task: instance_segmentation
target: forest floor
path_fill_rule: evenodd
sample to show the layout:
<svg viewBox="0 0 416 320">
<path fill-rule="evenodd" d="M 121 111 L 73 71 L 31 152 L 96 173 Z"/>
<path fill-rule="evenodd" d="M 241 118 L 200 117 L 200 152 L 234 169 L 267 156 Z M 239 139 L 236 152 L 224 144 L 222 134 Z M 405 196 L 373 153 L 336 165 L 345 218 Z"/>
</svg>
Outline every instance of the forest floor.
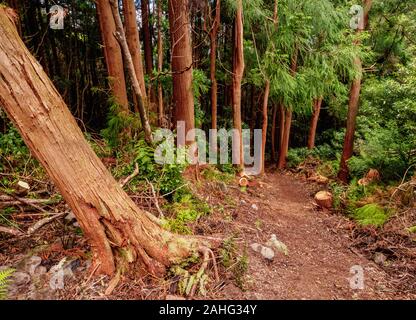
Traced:
<svg viewBox="0 0 416 320">
<path fill-rule="evenodd" d="M 209 284 L 206 297 L 199 295 L 195 298 L 225 299 L 416 299 L 415 292 L 400 290 L 395 284 L 396 276 L 381 266 L 379 261 L 356 246 L 352 237 L 353 223 L 343 216 L 318 209 L 313 200 L 313 196 L 321 187 L 288 174 L 279 174 L 274 170 L 254 182 L 243 193 L 235 182 L 229 185 L 216 181 L 194 181 L 195 192 L 212 206 L 214 212 L 203 217 L 194 225 L 193 230 L 196 234 L 207 235 L 224 239 L 237 248 L 239 260 L 235 260 L 234 266 L 220 268 L 222 282 Z M 56 222 L 51 224 L 31 238 L 16 240 L 11 237 L 0 241 L 0 266 L 11 266 L 17 269 L 15 280 L 9 290 L 9 299 L 165 299 L 167 295 L 176 298 L 178 293 L 172 291 L 172 278 L 156 279 L 151 276 L 123 280 L 109 296 L 104 293 L 108 285 L 109 278 L 92 276 L 88 259 L 88 247 L 84 238 L 68 230 L 63 223 Z M 278 252 L 271 262 L 250 247 L 255 243 L 265 244 L 273 234 L 288 247 L 288 255 Z M 66 265 L 64 289 L 51 289 L 51 269 L 59 262 Z M 363 269 L 363 289 L 355 289 L 351 287 L 352 270 Z M 218 265 L 224 258 L 224 251 L 216 251 Z M 197 264 L 192 272 L 199 270 Z M 68 258 L 62 263 L 62 257 Z M 382 260 L 382 264 L 390 263 Z M 241 264 L 240 269 L 234 267 Z"/>
</svg>

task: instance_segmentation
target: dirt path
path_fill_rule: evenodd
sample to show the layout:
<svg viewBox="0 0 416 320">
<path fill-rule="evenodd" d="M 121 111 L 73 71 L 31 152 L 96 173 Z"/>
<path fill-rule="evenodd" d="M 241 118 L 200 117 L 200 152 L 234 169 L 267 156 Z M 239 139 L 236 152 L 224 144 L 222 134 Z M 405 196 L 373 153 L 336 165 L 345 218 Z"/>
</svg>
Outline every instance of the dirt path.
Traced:
<svg viewBox="0 0 416 320">
<path fill-rule="evenodd" d="M 277 238 L 286 244 L 289 250 L 289 256 L 278 253 L 273 262 L 268 262 L 258 253 L 248 247 L 249 263 L 247 290 L 243 292 L 232 284 L 227 285 L 221 293 L 219 298 L 233 299 L 368 299 L 411 298 L 405 296 L 401 297 L 388 287 L 388 275 L 374 263 L 352 248 L 346 231 L 336 227 L 346 220 L 330 213 L 314 210 L 312 192 L 307 184 L 289 176 L 274 174 L 269 174 L 248 194 L 240 196 L 236 226 L 241 231 L 240 236 L 246 245 L 258 242 L 265 245 L 271 234 L 276 234 Z M 364 271 L 364 290 L 351 290 L 349 279 L 354 275 L 349 270 L 354 266 L 361 266 Z M 259 208 L 252 208 L 253 203 Z"/>
</svg>

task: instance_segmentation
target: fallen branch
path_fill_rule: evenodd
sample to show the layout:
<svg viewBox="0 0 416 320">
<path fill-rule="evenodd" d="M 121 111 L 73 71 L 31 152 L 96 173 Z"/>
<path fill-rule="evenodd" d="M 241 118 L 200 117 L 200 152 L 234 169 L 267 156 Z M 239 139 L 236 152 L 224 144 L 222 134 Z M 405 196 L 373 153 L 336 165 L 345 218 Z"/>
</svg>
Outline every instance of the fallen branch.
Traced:
<svg viewBox="0 0 416 320">
<path fill-rule="evenodd" d="M 139 174 L 139 168 L 137 163 L 135 163 L 135 168 L 132 174 L 131 174 L 121 182 L 120 181 L 120 185 L 122 188 L 128 183 L 135 177 Z"/>
<path fill-rule="evenodd" d="M 17 229 L 13 228 L 6 227 L 0 226 L 0 232 L 1 232 L 13 235 L 14 236 L 20 236 L 24 235 L 24 233 Z"/>
<path fill-rule="evenodd" d="M 153 197 L 154 202 L 157 210 L 159 214 L 159 218 L 164 218 L 164 215 L 161 209 L 160 208 L 157 195 L 156 194 L 155 189 L 152 183 L 146 178 L 147 183 L 150 185 Z"/>
<path fill-rule="evenodd" d="M 53 216 L 48 217 L 41 220 L 32 225 L 28 230 L 27 233 L 28 236 L 32 235 L 32 234 L 45 225 L 59 218 L 64 216 L 64 215 L 68 214 L 68 212 L 64 212 L 62 213 L 58 213 Z"/>
</svg>

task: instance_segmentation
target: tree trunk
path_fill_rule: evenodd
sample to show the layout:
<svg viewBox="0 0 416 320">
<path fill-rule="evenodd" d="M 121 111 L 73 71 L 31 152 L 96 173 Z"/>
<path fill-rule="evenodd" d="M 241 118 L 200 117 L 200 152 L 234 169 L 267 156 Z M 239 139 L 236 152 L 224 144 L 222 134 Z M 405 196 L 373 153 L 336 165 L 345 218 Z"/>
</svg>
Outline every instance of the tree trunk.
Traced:
<svg viewBox="0 0 416 320">
<path fill-rule="evenodd" d="M 263 108 L 262 115 L 263 113 L 262 134 L 262 165 L 261 174 L 265 174 L 265 164 L 266 144 L 267 137 L 268 119 L 268 102 L 270 90 L 270 81 L 266 80 L 264 96 L 263 104 Z"/>
<path fill-rule="evenodd" d="M 277 108 L 275 104 L 273 107 L 272 123 L 271 134 L 271 146 L 272 158 L 273 164 L 276 160 L 276 124 L 277 112 Z"/>
<path fill-rule="evenodd" d="M 216 76 L 216 65 L 217 43 L 217 38 L 218 30 L 220 22 L 220 0 L 216 0 L 215 17 L 211 29 L 210 34 L 210 69 L 211 91 L 211 112 L 212 120 L 211 129 L 217 129 L 217 110 L 218 86 Z"/>
<path fill-rule="evenodd" d="M 109 0 L 98 0 L 96 2 L 101 32 L 102 39 L 104 47 L 104 53 L 109 79 L 111 91 L 117 103 L 121 106 L 124 111 L 128 111 L 128 102 L 125 79 L 122 55 L 121 49 L 119 44 L 115 38 L 114 35 L 116 28 L 111 10 L 110 4 Z"/>
<path fill-rule="evenodd" d="M 242 0 L 237 0 L 237 7 L 234 30 L 233 74 L 232 79 L 232 88 L 233 122 L 235 132 L 234 133 L 234 141 L 236 141 L 237 145 L 233 147 L 233 162 L 238 165 L 241 169 L 244 169 L 244 161 L 242 137 L 241 101 L 241 84 L 245 66 L 243 46 L 243 15 Z"/>
<path fill-rule="evenodd" d="M 148 0 L 141 0 L 142 25 L 143 30 L 144 50 L 145 58 L 146 74 L 150 76 L 152 75 L 153 65 L 152 47 L 151 34 L 149 20 L 150 13 L 149 10 L 149 4 Z"/>
<path fill-rule="evenodd" d="M 319 118 L 322 102 L 323 98 L 319 98 L 314 100 L 313 105 L 313 112 L 310 124 L 309 132 L 308 137 L 308 149 L 310 150 L 314 148 L 315 146 L 315 141 L 317 126 Z"/>
<path fill-rule="evenodd" d="M 130 77 L 140 116 L 143 129 L 144 129 L 146 143 L 152 144 L 152 134 L 150 125 L 147 117 L 146 108 L 146 102 L 147 102 L 144 98 L 144 93 L 141 91 L 140 84 L 136 75 L 136 72 L 132 58 L 127 42 L 121 19 L 118 9 L 118 0 L 110 0 L 110 3 L 116 27 L 116 31 L 115 35 L 121 46 L 122 51 L 124 55 L 128 73 Z"/>
<path fill-rule="evenodd" d="M 284 114 L 285 114 L 284 121 L 284 126 L 282 136 L 281 144 L 281 148 L 279 154 L 278 168 L 283 170 L 286 166 L 286 163 L 289 145 L 291 125 L 292 119 L 292 115 L 293 113 L 291 109 L 285 109 L 283 106 Z M 293 55 L 291 59 L 291 75 L 294 77 L 297 71 L 298 57 L 298 49 L 296 45 Z"/>
<path fill-rule="evenodd" d="M 138 208 L 113 178 L 88 144 L 67 107 L 49 78 L 22 42 L 14 26 L 5 13 L 5 9 L 0 8 L 0 94 L 0 103 L 19 130 L 25 142 L 49 175 L 74 213 L 85 235 L 88 239 L 93 252 L 93 271 L 96 267 L 98 272 L 112 275 L 118 267 L 127 267 L 128 263 L 142 262 L 150 272 L 162 271 L 165 267 L 182 259 L 198 249 L 198 243 L 194 238 L 178 236 L 164 230 L 151 219 L 151 215 Z"/>
<path fill-rule="evenodd" d="M 172 58 L 173 88 L 173 96 L 174 118 L 176 122 L 181 121 L 185 121 L 185 133 L 187 134 L 190 130 L 194 129 L 195 124 L 194 113 L 194 101 L 192 83 L 192 75 L 193 71 L 192 62 L 192 54 L 190 30 L 189 9 L 187 0 L 169 0 L 169 18 L 171 35 L 172 51 Z M 186 141 L 179 141 L 179 145 L 184 143 L 189 144 L 194 143 L 194 137 L 189 137 L 190 139 Z"/>
<path fill-rule="evenodd" d="M 288 109 L 287 108 L 284 112 L 285 116 L 284 120 L 283 137 L 282 135 L 281 150 L 280 148 L 278 167 L 280 169 L 284 169 L 286 166 L 286 160 L 288 152 L 290 136 L 291 123 L 292 119 L 292 110 Z"/>
<path fill-rule="evenodd" d="M 350 91 L 346 128 L 346 132 L 344 140 L 343 151 L 341 156 L 340 169 L 338 173 L 338 177 L 342 182 L 347 183 L 349 176 L 348 160 L 352 157 L 353 153 L 355 129 L 356 125 L 356 119 L 358 114 L 360 93 L 361 89 L 362 73 L 362 63 L 360 57 L 356 57 L 354 60 L 354 64 L 358 72 L 358 76 L 353 81 Z M 368 17 L 372 4 L 372 0 L 364 0 L 364 20 L 359 25 L 357 32 L 359 34 L 367 27 L 368 21 Z M 360 41 L 356 41 L 355 45 L 360 45 Z"/>
<path fill-rule="evenodd" d="M 157 17 L 158 37 L 157 41 L 158 59 L 158 65 L 157 70 L 160 75 L 163 70 L 163 58 L 164 60 L 163 52 L 163 41 L 162 18 L 162 0 L 157 0 Z M 162 85 L 159 78 L 158 85 L 158 118 L 159 126 L 163 128 L 167 126 L 166 124 L 164 112 L 163 95 Z"/>
<path fill-rule="evenodd" d="M 279 105 L 279 156 L 282 149 L 283 144 L 283 140 L 285 121 L 285 111 L 284 106 L 281 102 Z"/>
<path fill-rule="evenodd" d="M 124 19 L 126 39 L 134 66 L 135 73 L 140 86 L 141 91 L 144 102 L 147 100 L 146 90 L 145 83 L 142 58 L 140 41 L 137 23 L 136 10 L 134 0 L 123 0 L 123 5 Z"/>
</svg>

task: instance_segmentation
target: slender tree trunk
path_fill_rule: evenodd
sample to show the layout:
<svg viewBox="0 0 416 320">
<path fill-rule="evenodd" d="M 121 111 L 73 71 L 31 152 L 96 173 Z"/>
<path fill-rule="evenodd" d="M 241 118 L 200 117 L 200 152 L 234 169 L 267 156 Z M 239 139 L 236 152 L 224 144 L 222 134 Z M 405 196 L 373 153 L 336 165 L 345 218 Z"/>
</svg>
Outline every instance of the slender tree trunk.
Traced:
<svg viewBox="0 0 416 320">
<path fill-rule="evenodd" d="M 277 108 L 275 104 L 273 107 L 272 123 L 271 134 L 271 142 L 272 162 L 274 163 L 276 160 L 276 124 L 277 112 Z"/>
<path fill-rule="evenodd" d="M 322 102 L 323 98 L 318 98 L 313 101 L 313 112 L 310 124 L 309 132 L 308 137 L 308 149 L 312 150 L 315 146 L 315 141 L 317 126 L 319 118 Z"/>
<path fill-rule="evenodd" d="M 127 70 L 131 80 L 134 93 L 137 102 L 142 125 L 145 133 L 145 139 L 147 143 L 152 144 L 152 134 L 150 125 L 147 117 L 146 108 L 146 102 L 147 102 L 144 98 L 144 93 L 141 91 L 140 84 L 136 75 L 136 72 L 132 58 L 127 42 L 121 19 L 118 9 L 118 0 L 110 0 L 111 7 L 116 27 L 116 31 L 115 35 L 121 46 L 122 51 L 125 59 Z"/>
<path fill-rule="evenodd" d="M 356 57 L 354 60 L 354 64 L 358 72 L 358 76 L 353 81 L 351 86 L 349 99 L 347 120 L 346 125 L 346 132 L 344 140 L 343 151 L 341 156 L 340 169 L 338 173 L 338 177 L 342 182 L 347 183 L 349 176 L 348 160 L 352 157 L 353 153 L 355 129 L 356 125 L 356 119 L 358 114 L 362 77 L 362 63 L 360 58 Z M 364 0 L 364 20 L 359 25 L 357 32 L 359 34 L 367 27 L 368 21 L 368 17 L 372 4 L 372 0 Z M 355 45 L 360 45 L 360 41 L 356 41 Z"/>
<path fill-rule="evenodd" d="M 234 30 L 233 74 L 232 85 L 233 83 L 232 92 L 233 117 L 234 131 L 234 140 L 236 144 L 233 148 L 233 163 L 238 162 L 239 168 L 244 169 L 244 159 L 242 137 L 241 101 L 241 84 L 245 66 L 243 46 L 243 13 L 242 0 L 237 0 L 237 7 Z"/>
<path fill-rule="evenodd" d="M 142 58 L 140 41 L 137 23 L 136 10 L 134 0 L 123 0 L 123 5 L 124 19 L 126 39 L 132 59 L 137 79 L 139 83 L 143 99 L 145 102 L 147 99 L 145 83 Z"/>
<path fill-rule="evenodd" d="M 283 170 L 286 166 L 286 163 L 289 145 L 291 125 L 292 119 L 292 113 L 293 113 L 291 109 L 286 109 L 284 112 L 285 116 L 284 125 L 284 131 L 282 137 L 281 148 L 279 154 L 278 168 Z M 291 73 L 293 77 L 295 76 L 297 71 L 298 57 L 298 50 L 296 45 L 291 61 Z"/>
<path fill-rule="evenodd" d="M 284 169 L 286 166 L 286 161 L 289 145 L 290 135 L 292 116 L 292 110 L 288 109 L 283 113 L 285 114 L 284 127 L 282 139 L 281 150 L 280 150 L 278 166 L 279 169 Z"/>
<path fill-rule="evenodd" d="M 282 151 L 283 147 L 283 140 L 285 121 L 285 109 L 283 104 L 281 102 L 279 105 L 279 156 Z"/>
<path fill-rule="evenodd" d="M 268 120 L 268 102 L 270 90 L 270 81 L 266 80 L 264 96 L 263 104 L 263 108 L 262 115 L 263 113 L 262 134 L 262 165 L 261 174 L 265 174 L 265 161 L 267 136 Z"/>
<path fill-rule="evenodd" d="M 163 41 L 162 18 L 162 0 L 157 0 L 157 18 L 158 36 L 157 40 L 158 60 L 158 65 L 157 69 L 159 74 L 163 71 L 163 58 L 164 60 L 163 51 Z M 164 112 L 163 94 L 162 85 L 159 79 L 158 84 L 158 119 L 160 127 L 166 127 L 166 124 Z"/>
<path fill-rule="evenodd" d="M 164 270 L 166 266 L 179 261 L 198 249 L 198 243 L 192 238 L 178 236 L 165 231 L 155 222 L 155 218 L 138 208 L 113 178 L 88 144 L 67 107 L 43 69 L 30 53 L 21 40 L 15 28 L 5 13 L 5 9 L 0 8 L 0 96 L 0 103 L 21 133 L 22 137 L 34 156 L 39 160 L 72 210 L 91 246 L 93 254 L 92 270 L 111 275 L 119 268 L 124 268 L 136 262 L 142 263 L 150 271 L 156 273 Z"/>
<path fill-rule="evenodd" d="M 141 0 L 142 23 L 143 33 L 144 46 L 145 62 L 146 70 L 146 74 L 150 76 L 152 75 L 153 66 L 152 43 L 151 38 L 151 34 L 149 20 L 150 13 L 149 10 L 149 4 L 148 0 Z"/>
<path fill-rule="evenodd" d="M 109 79 L 111 90 L 116 101 L 122 108 L 122 110 L 127 111 L 128 109 L 128 102 L 125 79 L 122 55 L 121 49 L 119 44 L 115 38 L 114 35 L 116 28 L 111 10 L 110 4 L 109 0 L 98 0 L 96 2 L 101 32 L 102 39 L 104 47 L 104 53 Z"/>
<path fill-rule="evenodd" d="M 220 23 L 220 7 L 221 5 L 220 0 L 216 0 L 215 16 L 210 34 L 210 69 L 211 91 L 211 114 L 212 118 L 211 129 L 217 129 L 217 110 L 218 86 L 216 76 L 216 66 L 217 44 L 217 36 Z"/>
<path fill-rule="evenodd" d="M 193 71 L 192 62 L 192 54 L 190 30 L 189 9 L 188 0 L 169 0 L 169 16 L 172 44 L 172 59 L 173 87 L 173 97 L 174 117 L 176 122 L 181 121 L 185 121 L 185 133 L 187 134 L 190 130 L 194 129 L 195 124 L 194 113 L 194 101 L 192 85 L 192 75 Z M 190 140 L 186 141 L 187 145 L 194 142 L 194 137 L 190 137 Z M 180 145 L 185 142 L 179 142 Z"/>
</svg>

